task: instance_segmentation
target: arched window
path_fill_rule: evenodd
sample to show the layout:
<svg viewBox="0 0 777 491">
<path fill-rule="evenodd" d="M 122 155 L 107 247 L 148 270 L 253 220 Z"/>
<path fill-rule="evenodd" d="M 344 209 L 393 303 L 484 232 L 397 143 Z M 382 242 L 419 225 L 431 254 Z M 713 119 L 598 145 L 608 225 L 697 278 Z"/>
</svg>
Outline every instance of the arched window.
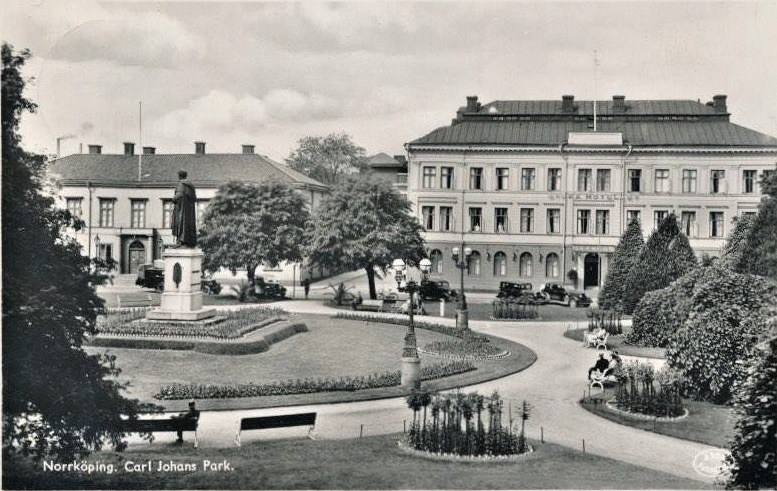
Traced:
<svg viewBox="0 0 777 491">
<path fill-rule="evenodd" d="M 443 256 L 441 251 L 436 249 L 431 251 L 430 255 L 431 267 L 431 274 L 443 274 Z"/>
<path fill-rule="evenodd" d="M 473 251 L 468 259 L 468 275 L 473 276 L 479 276 L 480 274 L 481 260 L 481 256 L 479 252 Z"/>
<path fill-rule="evenodd" d="M 533 262 L 531 253 L 526 252 L 520 255 L 520 276 L 525 277 L 529 277 L 533 276 L 533 272 L 532 263 Z"/>
<path fill-rule="evenodd" d="M 507 276 L 507 261 L 506 254 L 502 251 L 494 253 L 493 264 L 493 272 L 494 276 Z"/>
<path fill-rule="evenodd" d="M 553 278 L 558 278 L 560 275 L 560 265 L 559 256 L 555 253 L 549 253 L 546 257 L 545 273 L 546 277 Z"/>
</svg>

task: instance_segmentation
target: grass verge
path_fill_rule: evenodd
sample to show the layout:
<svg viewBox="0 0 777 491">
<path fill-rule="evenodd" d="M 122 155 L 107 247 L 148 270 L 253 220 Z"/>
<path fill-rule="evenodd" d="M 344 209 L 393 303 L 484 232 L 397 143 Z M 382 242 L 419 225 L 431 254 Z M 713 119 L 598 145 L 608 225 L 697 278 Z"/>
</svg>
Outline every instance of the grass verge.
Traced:
<svg viewBox="0 0 777 491">
<path fill-rule="evenodd" d="M 5 489 L 338 489 L 640 489 L 646 486 L 652 489 L 702 489 L 710 487 L 702 482 L 686 479 L 555 445 L 532 442 L 535 452 L 513 462 L 481 464 L 437 462 L 404 454 L 397 446 L 398 434 L 357 439 L 320 441 L 302 440 L 262 441 L 235 448 L 197 450 L 188 445 L 153 444 L 122 453 L 98 452 L 88 460 L 114 464 L 117 470 L 113 475 L 97 474 L 86 475 L 43 472 L 28 462 L 4 462 L 3 485 Z M 125 473 L 124 466 L 127 461 L 142 463 L 150 461 L 154 470 L 159 462 L 197 463 L 197 471 Z M 204 458 L 214 462 L 228 461 L 233 471 L 203 471 L 202 465 Z"/>
<path fill-rule="evenodd" d="M 666 359 L 665 348 L 643 347 L 631 345 L 625 342 L 625 333 L 629 328 L 624 326 L 624 334 L 615 336 L 610 335 L 607 342 L 608 346 L 611 350 L 617 350 L 621 355 L 642 357 L 664 359 Z M 571 329 L 565 332 L 564 336 L 568 338 L 582 343 L 584 333 L 587 332 L 587 328 Z"/>
</svg>

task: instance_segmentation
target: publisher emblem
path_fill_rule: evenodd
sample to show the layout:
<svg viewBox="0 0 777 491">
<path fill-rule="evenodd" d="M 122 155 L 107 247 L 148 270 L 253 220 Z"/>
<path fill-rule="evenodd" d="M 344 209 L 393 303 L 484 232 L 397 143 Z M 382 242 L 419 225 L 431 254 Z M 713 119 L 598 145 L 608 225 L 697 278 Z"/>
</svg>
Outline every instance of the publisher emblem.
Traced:
<svg viewBox="0 0 777 491">
<path fill-rule="evenodd" d="M 717 477 L 724 471 L 723 467 L 727 454 L 724 450 L 718 449 L 707 449 L 696 454 L 693 460 L 693 469 L 700 475 L 711 478 Z"/>
</svg>

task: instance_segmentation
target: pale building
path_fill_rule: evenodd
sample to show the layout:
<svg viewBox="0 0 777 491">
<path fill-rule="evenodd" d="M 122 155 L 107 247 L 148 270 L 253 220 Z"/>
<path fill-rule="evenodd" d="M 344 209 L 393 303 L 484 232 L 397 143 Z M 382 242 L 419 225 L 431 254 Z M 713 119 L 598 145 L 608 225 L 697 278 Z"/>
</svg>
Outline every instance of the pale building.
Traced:
<svg viewBox="0 0 777 491">
<path fill-rule="evenodd" d="M 174 244 L 171 228 L 172 200 L 178 179 L 177 172 L 182 169 L 188 171 L 188 178 L 196 186 L 198 219 L 216 193 L 219 186 L 233 180 L 259 183 L 274 180 L 285 182 L 296 188 L 310 207 L 314 209 L 328 192 L 327 186 L 264 156 L 255 153 L 253 145 L 242 145 L 242 153 L 228 154 L 207 154 L 204 142 L 196 142 L 194 154 L 156 154 L 154 147 L 144 147 L 142 155 L 135 154 L 133 143 L 126 142 L 123 154 L 103 154 L 99 145 L 89 145 L 89 153 L 71 155 L 54 160 L 49 167 L 49 172 L 58 185 L 57 194 L 58 203 L 82 219 L 85 224 L 81 231 L 71 231 L 83 247 L 84 253 L 92 257 L 112 258 L 117 261 L 120 273 L 135 274 L 138 266 L 160 258 L 164 246 Z M 300 272 L 299 265 L 284 265 L 280 267 L 260 269 L 257 274 L 283 279 L 299 278 Z"/>
<path fill-rule="evenodd" d="M 696 253 L 718 254 L 737 216 L 755 212 L 761 196 L 758 182 L 764 173 L 774 171 L 777 158 L 777 139 L 731 122 L 724 94 L 706 104 L 690 100 L 627 100 L 622 96 L 596 103 L 597 121 L 594 129 L 594 101 L 575 101 L 572 95 L 553 101 L 495 101 L 481 105 L 475 97 L 467 97 L 467 105 L 459 109 L 453 122 L 407 144 L 408 157 L 408 198 L 424 228 L 435 277 L 447 279 L 457 286 L 459 272 L 452 258 L 452 249 L 464 243 L 473 250 L 465 284 L 466 288 L 495 290 L 501 281 L 530 282 L 536 287 L 549 282 L 567 282 L 571 269 L 578 273 L 578 288 L 599 288 L 607 272 L 610 258 L 629 218 L 638 217 L 647 236 L 664 215 L 675 212 Z"/>
</svg>

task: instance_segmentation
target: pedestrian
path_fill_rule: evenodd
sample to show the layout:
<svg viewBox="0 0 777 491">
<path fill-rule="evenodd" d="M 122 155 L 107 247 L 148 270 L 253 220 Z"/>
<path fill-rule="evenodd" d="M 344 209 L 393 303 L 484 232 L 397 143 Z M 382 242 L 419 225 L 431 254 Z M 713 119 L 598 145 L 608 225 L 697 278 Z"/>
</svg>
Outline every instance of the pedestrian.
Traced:
<svg viewBox="0 0 777 491">
<path fill-rule="evenodd" d="M 310 279 L 307 277 L 301 281 L 301 285 L 303 286 L 304 290 L 305 299 L 307 300 L 309 295 L 310 287 Z"/>
<path fill-rule="evenodd" d="M 594 366 L 589 369 L 588 374 L 588 379 L 590 379 L 592 371 L 598 371 L 604 374 L 609 367 L 609 361 L 604 358 L 604 353 L 600 353 L 599 358 L 596 362 Z"/>
<path fill-rule="evenodd" d="M 198 419 L 200 415 L 200 411 L 196 409 L 195 402 L 193 399 L 188 404 L 189 409 L 186 413 L 182 413 L 174 418 L 187 419 Z M 177 433 L 177 437 L 176 444 L 183 444 L 183 432 L 179 430 Z"/>
</svg>

